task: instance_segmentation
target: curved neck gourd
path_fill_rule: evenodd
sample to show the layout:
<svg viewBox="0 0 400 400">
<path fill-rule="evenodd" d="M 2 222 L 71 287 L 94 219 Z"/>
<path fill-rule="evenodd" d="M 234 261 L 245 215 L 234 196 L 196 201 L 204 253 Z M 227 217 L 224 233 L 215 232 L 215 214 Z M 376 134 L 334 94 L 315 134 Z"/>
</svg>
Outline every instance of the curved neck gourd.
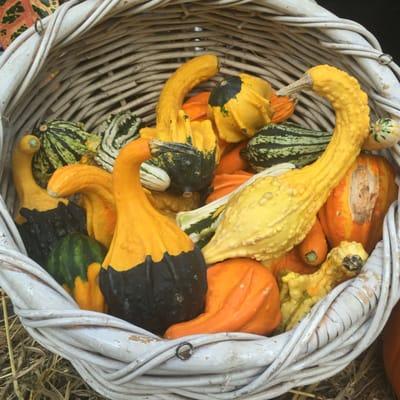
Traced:
<svg viewBox="0 0 400 400">
<path fill-rule="evenodd" d="M 357 81 L 345 72 L 330 66 L 322 65 L 310 69 L 304 77 L 277 94 L 287 95 L 307 86 L 330 101 L 336 113 L 336 123 L 332 140 L 322 156 L 313 164 L 298 170 L 293 170 L 278 177 L 268 177 L 258 180 L 233 197 L 228 204 L 223 218 L 213 238 L 202 250 L 208 264 L 235 257 L 249 257 L 266 262 L 276 259 L 301 242 L 314 223 L 317 213 L 327 199 L 330 193 L 343 177 L 358 155 L 362 145 L 369 132 L 369 112 L 367 95 L 362 91 Z"/>
<path fill-rule="evenodd" d="M 19 209 L 26 208 L 31 210 L 35 209 L 38 211 L 46 211 L 57 207 L 59 202 L 68 203 L 67 199 L 54 199 L 42 188 L 37 184 L 33 176 L 32 169 L 32 159 L 34 155 L 40 148 L 40 141 L 35 135 L 25 135 L 16 146 L 13 152 L 12 164 L 13 180 L 20 204 Z M 16 223 L 22 223 L 26 220 L 18 212 L 16 219 Z"/>
<path fill-rule="evenodd" d="M 173 221 L 158 212 L 150 202 L 141 185 L 139 172 L 141 163 L 151 158 L 149 140 L 141 138 L 126 145 L 120 152 L 116 160 L 113 171 L 113 187 L 117 216 L 117 221 L 114 236 L 108 253 L 103 263 L 103 267 L 112 266 L 114 270 L 123 271 L 129 269 L 144 262 L 147 256 L 151 256 L 151 259 L 155 262 L 161 261 L 166 251 L 170 256 L 175 256 L 193 249 L 194 245 L 187 235 L 177 227 Z"/>
</svg>

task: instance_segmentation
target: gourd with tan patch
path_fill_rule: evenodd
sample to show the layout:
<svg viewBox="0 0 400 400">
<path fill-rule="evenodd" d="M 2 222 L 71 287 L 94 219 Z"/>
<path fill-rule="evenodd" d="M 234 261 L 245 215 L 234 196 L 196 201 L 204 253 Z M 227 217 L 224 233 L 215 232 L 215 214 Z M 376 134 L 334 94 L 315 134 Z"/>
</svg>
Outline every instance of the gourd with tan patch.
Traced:
<svg viewBox="0 0 400 400">
<path fill-rule="evenodd" d="M 355 160 L 368 133 L 369 119 L 369 112 L 367 96 L 361 89 L 356 79 L 335 67 L 321 65 L 309 69 L 304 77 L 277 94 L 289 94 L 303 88 L 308 88 L 329 100 L 336 111 L 336 124 L 331 141 L 322 156 L 314 163 L 301 169 L 290 171 L 280 176 L 258 179 L 229 200 L 220 224 L 211 240 L 203 249 L 206 262 L 210 264 L 229 258 L 248 257 L 267 262 L 278 258 L 287 252 L 297 244 L 301 242 L 314 223 L 318 212 L 321 207 Z"/>
</svg>

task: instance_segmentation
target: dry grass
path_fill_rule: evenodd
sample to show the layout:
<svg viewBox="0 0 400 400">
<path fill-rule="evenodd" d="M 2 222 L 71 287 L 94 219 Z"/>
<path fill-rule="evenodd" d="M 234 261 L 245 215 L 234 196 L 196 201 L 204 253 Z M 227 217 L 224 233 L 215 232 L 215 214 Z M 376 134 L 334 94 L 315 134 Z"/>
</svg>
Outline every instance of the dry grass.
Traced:
<svg viewBox="0 0 400 400">
<path fill-rule="evenodd" d="M 36 343 L 28 335 L 12 312 L 10 303 L 7 298 L 0 293 L 2 300 L 0 318 L 0 400 L 47 400 L 78 400 L 83 399 L 98 400 L 102 399 L 82 381 L 69 362 L 49 352 Z M 384 375 L 381 357 L 381 347 L 378 340 L 367 352 L 332 379 L 304 388 L 300 388 L 280 397 L 279 400 L 326 400 L 330 399 L 343 400 L 394 400 Z"/>
</svg>

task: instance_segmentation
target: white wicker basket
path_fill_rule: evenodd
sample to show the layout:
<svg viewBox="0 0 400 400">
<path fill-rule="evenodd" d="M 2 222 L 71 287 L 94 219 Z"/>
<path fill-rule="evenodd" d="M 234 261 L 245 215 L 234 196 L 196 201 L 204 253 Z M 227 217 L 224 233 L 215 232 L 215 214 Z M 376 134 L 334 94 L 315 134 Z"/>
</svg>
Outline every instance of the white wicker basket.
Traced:
<svg viewBox="0 0 400 400">
<path fill-rule="evenodd" d="M 262 76 L 278 88 L 297 78 L 310 66 L 323 63 L 336 65 L 357 77 L 368 94 L 373 118 L 386 115 L 400 119 L 400 68 L 381 49 L 376 39 L 359 24 L 338 18 L 310 0 L 89 0 L 82 2 L 73 0 L 66 3 L 52 16 L 36 24 L 9 47 L 0 60 L 0 147 L 1 151 L 0 256 L 0 284 L 10 297 L 23 324 L 32 337 L 48 349 L 70 360 L 89 385 L 106 397 L 112 399 L 270 399 L 294 387 L 322 380 L 335 374 L 369 346 L 381 331 L 393 306 L 399 297 L 399 224 L 396 204 L 392 205 L 385 220 L 383 241 L 376 247 L 359 277 L 339 286 L 317 305 L 295 330 L 271 338 L 237 333 L 192 336 L 179 340 L 167 341 L 123 321 L 107 315 L 80 310 L 67 293 L 38 265 L 24 255 L 24 248 L 11 216 L 16 199 L 10 177 L 10 154 L 14 141 L 41 119 L 56 117 L 85 121 L 89 129 L 95 127 L 112 111 L 134 109 L 149 123 L 153 121 L 155 104 L 164 81 L 183 61 L 205 51 L 220 55 L 223 74 L 232 74 L 242 70 Z M 334 116 L 328 104 L 314 95 L 301 95 L 294 120 L 307 126 L 330 129 L 334 123 Z M 400 166 L 400 149 L 399 145 L 384 154 Z"/>
</svg>

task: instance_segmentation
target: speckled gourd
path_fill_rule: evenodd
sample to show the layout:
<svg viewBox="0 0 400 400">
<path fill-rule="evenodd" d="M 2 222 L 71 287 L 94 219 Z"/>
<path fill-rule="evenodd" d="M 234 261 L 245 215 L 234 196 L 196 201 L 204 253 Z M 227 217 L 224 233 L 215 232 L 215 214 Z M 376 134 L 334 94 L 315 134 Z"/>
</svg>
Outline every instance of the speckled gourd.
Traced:
<svg viewBox="0 0 400 400">
<path fill-rule="evenodd" d="M 343 71 L 329 65 L 319 65 L 308 70 L 302 78 L 280 91 L 280 95 L 287 95 L 307 87 L 330 101 L 336 111 L 336 124 L 331 141 L 322 156 L 312 164 L 301 169 L 290 171 L 278 177 L 267 177 L 258 180 L 233 197 L 228 203 L 224 216 L 213 238 L 202 250 L 208 265 L 230 258 L 239 257 L 248 257 L 267 262 L 271 261 L 279 257 L 301 242 L 314 223 L 317 213 L 328 197 L 332 189 L 337 185 L 357 156 L 368 133 L 369 121 L 369 111 L 367 95 L 362 91 L 357 80 Z"/>
</svg>

